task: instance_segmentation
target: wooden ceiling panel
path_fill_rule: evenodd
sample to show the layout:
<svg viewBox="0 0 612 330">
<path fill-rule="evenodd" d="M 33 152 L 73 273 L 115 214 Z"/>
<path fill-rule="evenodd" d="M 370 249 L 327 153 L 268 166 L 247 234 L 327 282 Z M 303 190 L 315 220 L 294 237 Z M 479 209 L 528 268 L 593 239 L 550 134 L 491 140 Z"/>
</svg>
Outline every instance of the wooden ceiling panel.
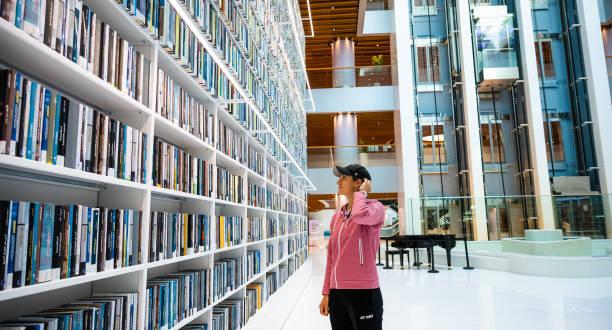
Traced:
<svg viewBox="0 0 612 330">
<path fill-rule="evenodd" d="M 392 144 L 394 140 L 394 120 L 392 111 L 381 111 L 379 112 L 362 112 L 358 113 L 357 126 L 358 140 L 358 144 L 369 145 Z M 334 146 L 334 123 L 333 114 L 307 114 L 307 146 Z"/>
<path fill-rule="evenodd" d="M 384 64 L 390 64 L 390 41 L 388 35 L 356 37 L 359 6 L 359 0 L 340 0 L 336 1 L 324 0 L 310 0 L 310 5 L 314 37 L 306 37 L 306 52 L 305 56 L 307 69 L 316 68 L 331 68 L 331 52 L 330 43 L 337 38 L 349 37 L 356 41 L 355 52 L 355 66 L 367 66 L 372 64 L 371 56 L 383 54 Z M 307 0 L 299 0 L 301 13 L 305 30 L 307 35 L 311 30 L 308 11 Z M 323 81 L 318 73 L 310 82 L 311 88 L 327 88 L 331 83 L 331 78 Z M 308 77 L 312 77 L 310 71 Z"/>
</svg>

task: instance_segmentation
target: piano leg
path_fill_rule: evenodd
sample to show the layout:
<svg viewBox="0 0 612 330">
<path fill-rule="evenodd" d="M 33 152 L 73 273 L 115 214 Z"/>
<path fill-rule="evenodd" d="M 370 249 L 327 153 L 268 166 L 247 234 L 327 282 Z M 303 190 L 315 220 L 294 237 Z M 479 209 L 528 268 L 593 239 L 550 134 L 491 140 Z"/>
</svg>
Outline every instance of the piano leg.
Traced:
<svg viewBox="0 0 612 330">
<path fill-rule="evenodd" d="M 422 264 L 419 259 L 419 249 L 417 248 L 415 248 L 413 249 L 414 257 L 415 262 L 414 260 L 413 266 L 418 267 Z"/>
<path fill-rule="evenodd" d="M 382 268 L 384 269 L 391 269 L 393 268 L 389 266 L 389 259 L 388 240 L 386 240 L 386 244 L 385 259 L 385 267 Z"/>
<path fill-rule="evenodd" d="M 379 245 L 378 252 L 378 261 L 376 265 L 377 266 L 382 266 L 385 264 L 381 263 L 381 256 L 380 247 Z"/>
<path fill-rule="evenodd" d="M 399 252 L 400 260 L 400 269 L 404 269 L 403 254 L 405 253 L 403 253 L 404 251 L 400 249 L 399 251 L 400 253 Z"/>
<path fill-rule="evenodd" d="M 439 273 L 439 271 L 435 269 L 435 259 L 433 249 L 433 247 L 427 250 L 430 251 L 429 254 L 431 257 L 431 267 L 428 273 Z"/>
<path fill-rule="evenodd" d="M 452 270 L 451 265 L 451 249 L 446 249 L 446 253 L 448 269 L 450 270 L 451 268 Z"/>
</svg>

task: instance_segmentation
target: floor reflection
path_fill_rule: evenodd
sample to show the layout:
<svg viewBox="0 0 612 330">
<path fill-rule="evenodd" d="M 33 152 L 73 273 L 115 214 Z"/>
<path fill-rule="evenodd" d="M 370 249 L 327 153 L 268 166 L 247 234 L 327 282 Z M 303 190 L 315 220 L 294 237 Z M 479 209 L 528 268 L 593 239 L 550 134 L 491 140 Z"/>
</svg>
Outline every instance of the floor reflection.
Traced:
<svg viewBox="0 0 612 330">
<path fill-rule="evenodd" d="M 383 329 L 416 329 L 423 330 L 454 329 L 483 329 L 594 330 L 612 329 L 612 278 L 573 279 L 537 277 L 485 270 L 465 271 L 459 268 L 451 270 L 440 269 L 440 274 L 428 274 L 425 269 L 383 270 L 379 268 L 379 272 L 385 307 Z M 283 328 L 288 330 L 315 329 L 330 329 L 328 319 L 319 315 L 318 311 L 325 264 L 325 250 L 320 243 L 318 247 L 311 247 L 313 274 L 304 293 Z"/>
</svg>

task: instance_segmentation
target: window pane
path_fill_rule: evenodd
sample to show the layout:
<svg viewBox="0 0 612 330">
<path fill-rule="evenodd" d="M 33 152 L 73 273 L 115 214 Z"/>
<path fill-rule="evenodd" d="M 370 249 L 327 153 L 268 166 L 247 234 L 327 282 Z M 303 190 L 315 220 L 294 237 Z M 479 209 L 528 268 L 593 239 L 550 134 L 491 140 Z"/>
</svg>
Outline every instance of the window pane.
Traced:
<svg viewBox="0 0 612 330">
<path fill-rule="evenodd" d="M 431 70 L 432 74 L 431 81 L 434 82 L 439 82 L 440 80 L 439 56 L 439 50 L 437 46 L 430 47 L 431 51 L 431 64 L 432 68 Z"/>
<path fill-rule="evenodd" d="M 546 142 L 547 161 L 550 162 L 552 161 L 552 154 L 550 138 L 549 124 L 548 122 L 544 122 L 544 130 Z"/>
<path fill-rule="evenodd" d="M 541 56 L 544 62 L 544 74 L 546 78 L 554 78 L 555 76 L 555 72 L 552 53 L 551 42 L 552 41 L 545 41 L 543 42 L 542 43 L 542 56 Z"/>
<path fill-rule="evenodd" d="M 419 47 L 417 48 L 418 74 L 418 82 L 427 82 L 429 81 L 428 76 L 428 72 L 427 67 L 428 69 L 427 60 L 427 48 L 425 47 Z"/>
<path fill-rule="evenodd" d="M 482 152 L 483 162 L 487 163 L 491 163 L 493 159 L 492 154 L 493 150 L 492 150 L 490 133 L 489 132 L 489 125 L 488 123 L 485 123 L 481 124 L 481 134 L 482 148 Z"/>
<path fill-rule="evenodd" d="M 537 64 L 538 76 L 540 78 L 542 78 L 542 72 L 541 65 L 542 65 L 541 61 L 540 46 L 538 42 L 535 42 L 535 52 Z"/>
<path fill-rule="evenodd" d="M 551 140 L 553 153 L 555 157 L 554 158 L 556 162 L 565 161 L 565 152 L 563 149 L 563 133 L 561 130 L 561 122 L 557 121 L 554 121 L 550 124 L 552 132 L 552 138 Z"/>
<path fill-rule="evenodd" d="M 492 142 L 494 151 L 493 156 L 493 162 L 505 162 L 505 157 L 503 141 L 502 129 L 501 124 L 497 123 L 491 125 L 493 130 L 491 142 Z"/>
<path fill-rule="evenodd" d="M 443 125 L 434 125 L 434 131 L 435 151 L 435 155 L 436 163 L 440 163 L 445 164 L 446 162 L 446 154 L 444 134 L 444 129 Z"/>
<path fill-rule="evenodd" d="M 433 146 L 433 140 L 431 126 L 429 125 L 425 125 L 421 127 L 422 133 L 422 140 L 423 164 L 429 165 L 434 163 Z"/>
</svg>

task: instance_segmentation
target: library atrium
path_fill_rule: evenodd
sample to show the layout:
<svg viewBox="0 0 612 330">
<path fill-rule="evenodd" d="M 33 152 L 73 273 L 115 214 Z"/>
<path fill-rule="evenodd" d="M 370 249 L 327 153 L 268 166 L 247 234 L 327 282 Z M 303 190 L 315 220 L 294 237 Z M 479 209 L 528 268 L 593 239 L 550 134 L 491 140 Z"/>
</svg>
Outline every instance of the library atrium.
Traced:
<svg viewBox="0 0 612 330">
<path fill-rule="evenodd" d="M 604 132 L 612 130 L 612 0 L 0 0 L 0 330 L 328 330 L 463 329 L 612 330 L 612 142 Z"/>
</svg>

